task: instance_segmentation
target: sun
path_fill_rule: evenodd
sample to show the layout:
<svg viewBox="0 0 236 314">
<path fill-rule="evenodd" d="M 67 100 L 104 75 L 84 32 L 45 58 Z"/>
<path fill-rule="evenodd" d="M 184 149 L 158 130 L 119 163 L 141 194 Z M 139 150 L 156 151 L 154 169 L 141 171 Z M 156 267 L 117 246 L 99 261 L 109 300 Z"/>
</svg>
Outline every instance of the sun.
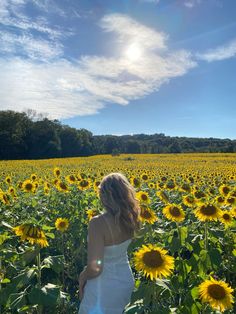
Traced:
<svg viewBox="0 0 236 314">
<path fill-rule="evenodd" d="M 136 61 L 140 59 L 142 55 L 142 50 L 140 46 L 138 44 L 134 43 L 130 45 L 129 45 L 125 51 L 125 57 L 130 61 Z"/>
</svg>

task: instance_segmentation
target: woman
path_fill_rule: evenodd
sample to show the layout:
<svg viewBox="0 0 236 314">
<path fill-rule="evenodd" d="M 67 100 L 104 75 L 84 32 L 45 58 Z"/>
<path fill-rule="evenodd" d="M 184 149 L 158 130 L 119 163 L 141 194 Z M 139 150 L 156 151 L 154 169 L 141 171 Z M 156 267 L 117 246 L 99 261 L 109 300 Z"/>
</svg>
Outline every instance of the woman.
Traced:
<svg viewBox="0 0 236 314">
<path fill-rule="evenodd" d="M 127 247 L 131 242 L 135 232 L 139 229 L 140 225 L 138 217 L 140 211 L 133 187 L 123 175 L 119 173 L 112 173 L 104 177 L 99 187 L 99 195 L 106 212 L 91 219 L 88 229 L 88 258 L 87 265 L 81 273 L 79 277 L 80 295 L 81 305 L 80 303 L 79 314 L 121 314 L 126 306 L 129 302 L 134 286 L 134 280 L 127 255 Z"/>
</svg>

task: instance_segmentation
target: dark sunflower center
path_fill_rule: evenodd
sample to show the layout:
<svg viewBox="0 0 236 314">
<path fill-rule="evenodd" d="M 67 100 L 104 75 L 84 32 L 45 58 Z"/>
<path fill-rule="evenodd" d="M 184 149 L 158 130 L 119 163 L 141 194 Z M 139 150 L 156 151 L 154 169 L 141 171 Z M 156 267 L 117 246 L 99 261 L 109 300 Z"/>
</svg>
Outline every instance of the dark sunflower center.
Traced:
<svg viewBox="0 0 236 314">
<path fill-rule="evenodd" d="M 224 198 L 220 196 L 219 198 L 218 196 L 218 201 L 219 203 L 223 203 L 224 202 Z"/>
<path fill-rule="evenodd" d="M 143 180 L 147 180 L 148 178 L 148 176 L 147 175 L 143 175 L 142 178 Z"/>
<path fill-rule="evenodd" d="M 67 188 L 68 187 L 64 184 L 66 183 L 60 183 L 60 185 L 61 189 L 66 190 Z"/>
<path fill-rule="evenodd" d="M 60 171 L 58 169 L 56 172 L 57 177 L 58 176 L 60 175 Z"/>
<path fill-rule="evenodd" d="M 139 180 L 135 178 L 134 177 L 133 182 L 134 186 L 138 186 L 139 184 Z"/>
<path fill-rule="evenodd" d="M 180 209 L 178 207 L 174 206 L 175 207 L 171 207 L 170 210 L 170 214 L 175 217 L 179 217 L 180 215 Z"/>
<path fill-rule="evenodd" d="M 32 184 L 31 183 L 27 183 L 25 186 L 25 189 L 29 191 L 30 190 L 32 189 Z"/>
<path fill-rule="evenodd" d="M 223 218 L 226 220 L 230 220 L 230 215 L 226 213 L 224 215 L 223 213 Z"/>
<path fill-rule="evenodd" d="M 187 197 L 186 200 L 188 203 L 193 204 L 194 203 L 194 199 L 191 197 Z"/>
<path fill-rule="evenodd" d="M 203 205 L 200 210 L 202 214 L 207 215 L 205 216 L 210 216 L 216 213 L 216 207 L 210 204 L 208 205 Z"/>
<path fill-rule="evenodd" d="M 84 180 L 83 179 L 80 183 L 81 187 L 87 187 L 88 185 L 88 181 Z"/>
<path fill-rule="evenodd" d="M 208 287 L 208 292 L 211 297 L 217 300 L 221 300 L 222 299 L 226 296 L 225 289 L 221 286 L 217 284 L 213 284 Z"/>
<path fill-rule="evenodd" d="M 147 219 L 151 218 L 151 215 L 149 211 L 145 209 L 142 209 L 141 212 L 141 217 L 145 219 Z"/>
<path fill-rule="evenodd" d="M 75 181 L 75 177 L 72 175 L 70 175 L 70 179 L 71 181 Z"/>
<path fill-rule="evenodd" d="M 141 197 L 142 200 L 145 201 L 148 199 L 148 198 L 146 194 L 142 194 Z"/>
<path fill-rule="evenodd" d="M 8 203 L 9 201 L 9 197 L 5 194 L 2 195 L 2 196 L 5 203 Z"/>
<path fill-rule="evenodd" d="M 235 202 L 235 198 L 233 197 L 229 198 L 228 197 L 227 201 L 229 204 L 233 204 Z"/>
<path fill-rule="evenodd" d="M 228 187 L 223 187 L 222 191 L 223 191 L 224 194 L 228 194 L 230 190 Z"/>
<path fill-rule="evenodd" d="M 151 251 L 144 253 L 143 260 L 144 264 L 149 267 L 153 268 L 160 267 L 163 263 L 164 262 L 160 253 L 161 252 L 159 252 L 155 250 L 151 250 Z"/>
<path fill-rule="evenodd" d="M 66 225 L 67 224 L 63 221 L 61 222 L 60 222 L 59 226 L 60 228 L 64 228 Z"/>
</svg>

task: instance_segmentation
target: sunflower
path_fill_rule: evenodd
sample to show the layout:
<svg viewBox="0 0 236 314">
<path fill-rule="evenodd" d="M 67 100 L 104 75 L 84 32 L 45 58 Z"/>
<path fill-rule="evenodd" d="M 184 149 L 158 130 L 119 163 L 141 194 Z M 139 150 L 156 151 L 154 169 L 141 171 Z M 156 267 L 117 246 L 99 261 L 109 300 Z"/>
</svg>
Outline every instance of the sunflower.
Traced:
<svg viewBox="0 0 236 314">
<path fill-rule="evenodd" d="M 150 277 L 151 280 L 155 280 L 155 279 L 169 276 L 172 272 L 174 268 L 174 259 L 172 256 L 166 255 L 167 251 L 154 245 L 150 244 L 146 245 L 142 245 L 142 246 L 138 251 L 134 253 L 134 262 L 136 270 L 139 271 L 143 272 L 146 277 Z"/>
<path fill-rule="evenodd" d="M 233 223 L 233 217 L 230 211 L 222 211 L 219 219 L 225 226 L 226 228 L 232 225 Z"/>
<path fill-rule="evenodd" d="M 167 178 L 168 177 L 165 176 L 161 177 L 161 181 L 164 182 L 168 181 L 167 180 Z"/>
<path fill-rule="evenodd" d="M 44 183 L 44 187 L 50 189 L 50 185 L 46 180 Z"/>
<path fill-rule="evenodd" d="M 234 207 L 230 210 L 231 215 L 236 218 L 236 206 Z"/>
<path fill-rule="evenodd" d="M 221 185 L 219 188 L 219 192 L 225 196 L 227 196 L 230 191 L 231 191 L 230 187 L 224 184 L 225 185 Z"/>
<path fill-rule="evenodd" d="M 174 181 L 173 180 L 169 180 L 165 185 L 165 188 L 171 190 L 172 190 L 176 189 L 176 185 Z"/>
<path fill-rule="evenodd" d="M 50 189 L 45 186 L 44 187 L 44 193 L 45 195 L 49 195 Z"/>
<path fill-rule="evenodd" d="M 219 205 L 221 206 L 222 205 L 225 203 L 225 197 L 221 195 L 219 195 L 215 198 L 215 202 Z"/>
<path fill-rule="evenodd" d="M 56 178 L 52 181 L 53 185 L 57 186 L 58 182 L 60 181 L 59 178 Z"/>
<path fill-rule="evenodd" d="M 142 203 L 149 204 L 150 202 L 149 196 L 147 192 L 141 191 L 140 191 L 136 193 L 136 196 L 138 200 Z"/>
<path fill-rule="evenodd" d="M 64 218 L 57 218 L 57 221 L 56 219 L 55 225 L 56 229 L 62 232 L 66 231 L 67 230 L 69 226 L 69 222 L 68 219 Z"/>
<path fill-rule="evenodd" d="M 5 178 L 5 182 L 8 184 L 11 184 L 12 180 L 10 176 L 8 176 Z"/>
<path fill-rule="evenodd" d="M 149 184 L 148 182 L 148 187 L 151 189 L 155 189 L 156 187 L 155 183 L 151 182 Z"/>
<path fill-rule="evenodd" d="M 140 208 L 140 213 L 139 218 L 141 222 L 149 222 L 147 223 L 152 224 L 159 219 L 157 217 L 153 210 L 144 205 L 141 205 Z"/>
<path fill-rule="evenodd" d="M 28 240 L 31 244 L 38 244 L 42 247 L 44 247 L 48 246 L 48 243 L 45 235 L 41 228 L 32 224 L 26 223 L 28 224 L 23 224 L 13 228 L 13 230 L 17 236 L 20 236 L 22 241 Z"/>
<path fill-rule="evenodd" d="M 231 205 L 231 206 L 236 204 L 236 197 L 230 196 L 232 195 L 230 195 L 226 197 L 225 202 L 226 205 Z"/>
<path fill-rule="evenodd" d="M 56 185 L 56 188 L 61 192 L 68 193 L 69 191 L 69 189 L 66 183 L 62 181 L 58 181 Z"/>
<path fill-rule="evenodd" d="M 30 177 L 32 181 L 35 181 L 37 178 L 37 176 L 34 172 L 33 175 L 32 173 Z"/>
<path fill-rule="evenodd" d="M 131 177 L 130 181 L 133 187 L 138 188 L 141 186 L 141 182 L 139 178 L 135 177 Z"/>
<path fill-rule="evenodd" d="M 59 177 L 61 173 L 60 169 L 57 167 L 55 168 L 54 168 L 53 172 L 56 177 Z"/>
<path fill-rule="evenodd" d="M 216 310 L 221 310 L 219 311 L 223 312 L 228 309 L 232 308 L 232 303 L 234 303 L 232 294 L 233 290 L 226 282 L 222 281 L 218 281 L 214 279 L 213 280 L 212 276 L 210 280 L 206 280 L 202 283 L 199 285 L 198 289 L 201 300 L 210 304 L 211 307 Z"/>
<path fill-rule="evenodd" d="M 187 206 L 188 207 L 194 207 L 196 204 L 196 200 L 192 194 L 187 195 L 183 196 L 183 204 Z"/>
<path fill-rule="evenodd" d="M 11 185 L 8 189 L 9 194 L 10 194 L 14 197 L 16 197 L 16 191 L 14 187 L 12 186 Z"/>
<path fill-rule="evenodd" d="M 199 204 L 199 205 L 194 211 L 195 216 L 201 221 L 209 221 L 216 220 L 220 217 L 221 213 L 221 210 L 216 206 L 215 205 L 208 202 L 208 203 L 203 204 Z"/>
<path fill-rule="evenodd" d="M 36 189 L 35 183 L 28 179 L 26 180 L 22 183 L 22 189 L 26 192 L 32 192 L 34 193 Z"/>
<path fill-rule="evenodd" d="M 66 181 L 71 184 L 75 183 L 77 180 L 77 179 L 73 174 L 69 174 L 71 175 L 66 176 Z"/>
<path fill-rule="evenodd" d="M 141 174 L 141 178 L 143 181 L 147 181 L 149 179 L 147 173 L 143 173 Z"/>
<path fill-rule="evenodd" d="M 206 196 L 206 194 L 202 191 L 195 188 L 195 190 L 193 194 L 195 198 L 200 199 Z"/>
<path fill-rule="evenodd" d="M 78 186 L 77 184 L 78 189 L 82 190 L 86 190 L 90 188 L 90 181 L 86 179 L 83 179 L 79 181 Z"/>
<path fill-rule="evenodd" d="M 3 204 L 7 205 L 10 204 L 10 196 L 6 193 L 0 191 L 0 200 Z"/>
<path fill-rule="evenodd" d="M 180 222 L 184 220 L 185 216 L 185 214 L 183 210 L 180 205 L 174 204 L 170 204 L 163 208 L 163 213 L 167 219 L 172 220 L 170 221 Z"/>
<path fill-rule="evenodd" d="M 20 181 L 18 181 L 17 186 L 20 190 L 22 188 L 22 184 L 24 184 Z"/>
<path fill-rule="evenodd" d="M 93 187 L 95 192 L 98 192 L 99 186 L 101 182 L 101 181 L 96 180 L 95 182 L 94 180 Z"/>
</svg>

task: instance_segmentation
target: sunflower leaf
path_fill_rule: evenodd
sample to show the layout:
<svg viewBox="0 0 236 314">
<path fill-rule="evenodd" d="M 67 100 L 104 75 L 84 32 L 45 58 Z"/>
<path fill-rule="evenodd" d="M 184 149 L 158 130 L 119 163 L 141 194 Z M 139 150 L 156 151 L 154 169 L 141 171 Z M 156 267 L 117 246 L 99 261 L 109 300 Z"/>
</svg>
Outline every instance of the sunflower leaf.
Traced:
<svg viewBox="0 0 236 314">
<path fill-rule="evenodd" d="M 60 273 L 63 269 L 64 265 L 64 256 L 62 255 L 58 255 L 56 256 L 49 256 L 43 260 L 42 264 L 45 268 L 49 268 L 53 269 L 56 273 Z"/>
<path fill-rule="evenodd" d="M 163 280 L 165 279 L 160 280 L 162 279 L 157 279 L 156 282 L 157 285 L 164 288 L 164 289 L 171 290 L 167 284 L 168 281 L 169 283 L 169 280 Z"/>
<path fill-rule="evenodd" d="M 199 292 L 198 287 L 193 287 L 195 288 L 191 289 L 191 294 L 194 300 L 198 298 L 199 294 Z"/>
</svg>

